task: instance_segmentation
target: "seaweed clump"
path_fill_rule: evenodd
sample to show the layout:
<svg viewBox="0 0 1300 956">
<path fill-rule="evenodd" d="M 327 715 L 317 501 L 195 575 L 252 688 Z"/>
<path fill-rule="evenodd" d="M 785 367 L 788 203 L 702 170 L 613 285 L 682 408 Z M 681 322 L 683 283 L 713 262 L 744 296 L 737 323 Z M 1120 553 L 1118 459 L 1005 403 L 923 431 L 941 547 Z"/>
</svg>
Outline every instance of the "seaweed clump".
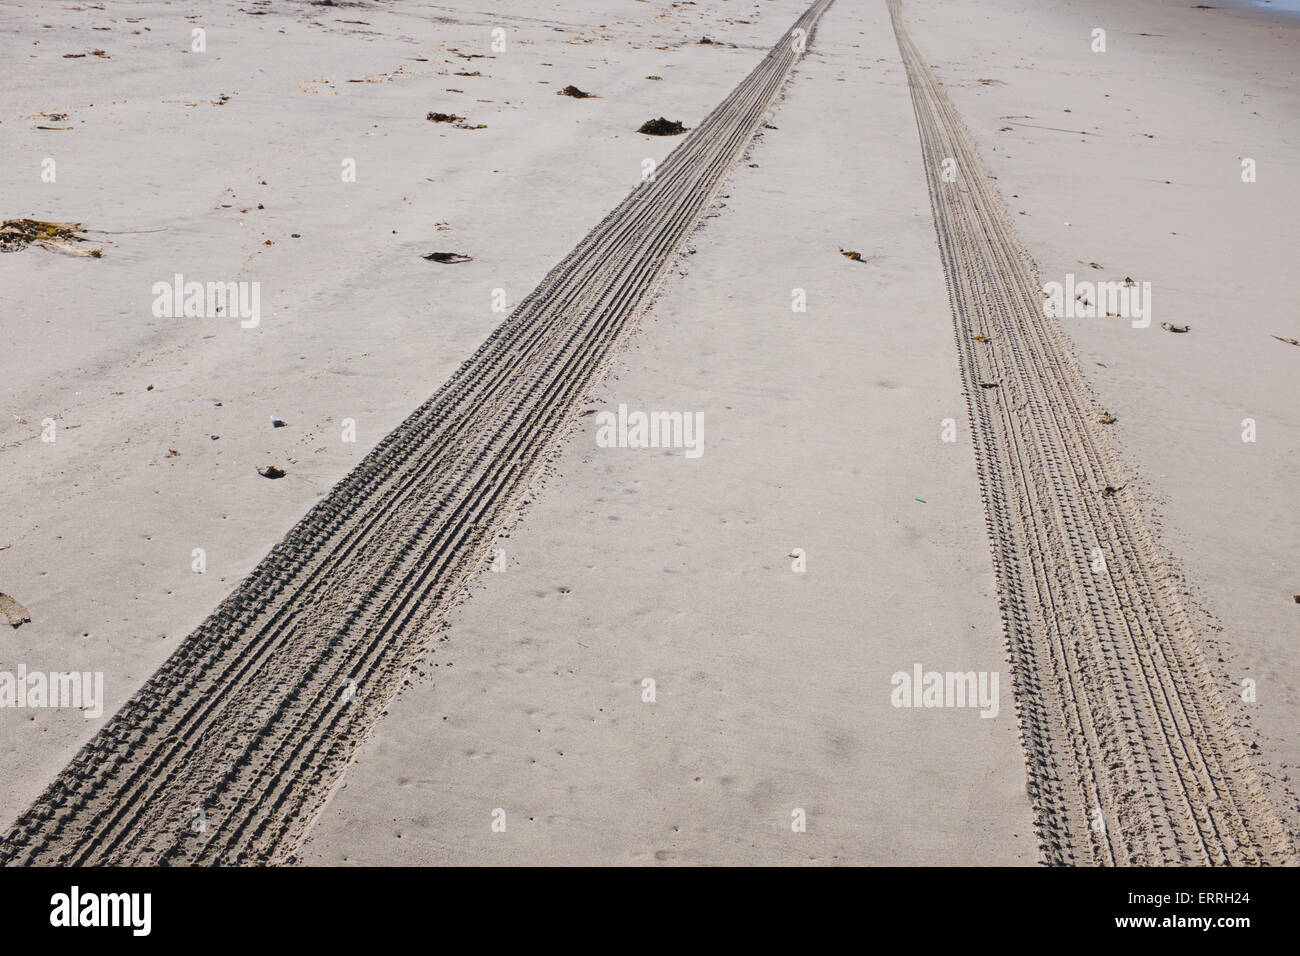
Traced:
<svg viewBox="0 0 1300 956">
<path fill-rule="evenodd" d="M 103 254 L 100 249 L 84 250 L 77 245 L 86 241 L 79 233 L 86 232 L 79 223 L 44 221 L 24 218 L 4 221 L 0 226 L 0 252 L 13 252 L 22 250 L 34 243 L 50 248 L 98 258 Z"/>
<path fill-rule="evenodd" d="M 678 135 L 686 131 L 681 121 L 668 121 L 664 116 L 646 122 L 636 131 L 643 134 L 661 136 Z"/>
</svg>

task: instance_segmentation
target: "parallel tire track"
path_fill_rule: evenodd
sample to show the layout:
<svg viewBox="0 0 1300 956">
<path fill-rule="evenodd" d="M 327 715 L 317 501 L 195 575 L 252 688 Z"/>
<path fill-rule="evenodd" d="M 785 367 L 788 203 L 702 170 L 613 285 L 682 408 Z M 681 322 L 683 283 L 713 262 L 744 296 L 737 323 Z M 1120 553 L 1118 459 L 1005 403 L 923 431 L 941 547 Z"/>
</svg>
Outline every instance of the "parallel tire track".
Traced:
<svg viewBox="0 0 1300 956">
<path fill-rule="evenodd" d="M 216 864 L 278 862 L 288 859 L 361 739 L 374 724 L 428 640 L 432 624 L 450 607 L 605 366 L 619 335 L 647 304 L 669 263 L 752 138 L 798 59 L 796 30 L 810 43 L 818 21 L 833 0 L 816 0 L 747 77 L 660 166 L 653 181 L 640 185 L 555 268 L 441 389 L 383 441 L 308 514 L 87 745 L 18 820 L 0 845 L 0 862 L 8 864 Z"/>
<path fill-rule="evenodd" d="M 1124 469 L 1096 420 L 1099 415 L 1058 323 L 1043 317 L 1040 285 L 963 124 L 905 28 L 899 0 L 887 0 L 917 118 L 941 258 L 944 266 L 1014 680 L 1034 806 L 1045 860 L 1060 864 L 1237 864 L 1296 863 L 1295 849 L 1265 795 L 1203 658 L 1178 588 L 1129 491 Z M 957 181 L 942 181 L 941 163 L 956 160 Z"/>
</svg>

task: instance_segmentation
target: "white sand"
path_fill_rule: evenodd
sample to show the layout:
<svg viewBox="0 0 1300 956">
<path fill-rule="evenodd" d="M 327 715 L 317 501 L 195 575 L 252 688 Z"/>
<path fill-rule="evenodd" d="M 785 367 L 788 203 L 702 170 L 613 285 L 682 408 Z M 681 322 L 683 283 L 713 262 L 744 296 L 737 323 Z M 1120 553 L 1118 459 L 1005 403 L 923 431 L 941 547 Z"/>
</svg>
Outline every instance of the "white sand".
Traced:
<svg viewBox="0 0 1300 956">
<path fill-rule="evenodd" d="M 831 9 L 773 124 L 733 183 L 592 407 L 703 412 L 705 455 L 595 447 L 593 417 L 583 418 L 505 547 L 508 572 L 483 574 L 432 656 L 432 679 L 410 685 L 366 744 L 302 850 L 304 862 L 766 862 L 1033 863 L 1037 854 L 945 293 L 911 106 L 884 5 L 841 2 Z M 98 261 L 35 250 L 0 256 L 6 372 L 0 436 L 0 589 L 22 600 L 34 619 L 0 640 L 0 668 L 104 671 L 107 715 L 125 700 L 319 496 L 452 372 L 494 326 L 493 288 L 515 303 L 638 181 L 643 157 L 662 157 L 678 142 L 630 132 L 660 113 L 694 126 L 740 79 L 805 6 L 800 0 L 685 5 L 627 0 L 528 5 L 382 3 L 355 7 L 209 5 L 192 19 L 164 2 L 54 9 L 26 0 L 0 13 L 0 27 L 31 51 L 0 96 L 12 168 L 4 215 L 80 221 L 90 229 L 166 231 L 112 236 Z M 1284 775 L 1297 758 L 1296 515 L 1296 349 L 1268 336 L 1300 337 L 1286 281 L 1296 243 L 1296 183 L 1284 172 L 1296 110 L 1295 29 L 1255 14 L 1163 3 L 909 0 L 911 28 L 972 130 L 1044 276 L 1152 280 L 1157 320 L 1191 324 L 1188 336 L 1083 318 L 1068 327 L 1147 495 L 1160 502 L 1162 538 L 1211 622 L 1225 691 L 1255 677 L 1259 699 L 1243 711 L 1280 810 L 1295 813 Z M 0 711 L 1 816 L 18 814 L 102 723 L 72 711 Z M 1001 711 L 894 709 L 888 678 L 918 662 L 933 670 L 1001 671 Z M 153 318 L 151 287 L 174 275 L 261 282 L 263 320 Z M 424 122 L 428 110 L 454 111 L 488 127 L 470 132 Z M 471 61 L 446 51 L 489 54 L 493 26 L 508 29 L 507 52 Z M 473 255 L 460 267 L 420 261 L 434 249 Z M 1002 127 L 1006 116 L 1098 136 Z M 1259 160 L 1259 183 L 1240 183 L 1240 155 Z M 207 28 L 207 53 L 185 53 L 195 23 Z M 569 82 L 600 95 L 581 102 L 553 95 Z M 1093 26 L 1108 28 L 1108 53 L 1088 51 Z M 1258 442 L 1241 443 L 1241 418 L 1257 419 Z M 808 290 L 808 312 L 789 311 L 793 287 Z M 271 462 L 290 473 L 271 483 L 253 470 Z M 807 810 L 807 833 L 791 833 L 792 809 Z M 807 552 L 807 573 L 790 571 L 792 547 Z M 345 157 L 357 159 L 358 182 L 339 180 Z M 43 418 L 59 425 L 53 445 L 38 439 Z M 57 161 L 57 183 L 40 181 L 43 158 Z M 207 573 L 191 571 L 193 548 L 206 549 Z M 645 677 L 657 681 L 656 703 L 640 700 Z M 357 421 L 356 443 L 340 440 L 345 418 Z M 491 832 L 496 807 L 507 811 L 506 833 Z M 960 441 L 939 441 L 950 416 Z"/>
<path fill-rule="evenodd" d="M 0 283 L 14 304 L 4 318 L 6 365 L 0 485 L 8 518 L 0 535 L 0 590 L 23 601 L 34 619 L 0 643 L 0 669 L 103 671 L 109 716 L 332 484 L 446 379 L 503 317 L 491 310 L 497 287 L 513 306 L 640 178 L 643 157 L 663 158 L 676 142 L 630 132 L 663 111 L 694 125 L 753 66 L 754 50 L 698 46 L 701 13 L 660 5 L 662 20 L 635 3 L 614 19 L 591 3 L 532 7 L 529 16 L 392 5 L 326 8 L 293 3 L 293 15 L 249 16 L 227 2 L 191 22 L 171 4 L 119 4 L 110 12 L 19 6 L 6 26 L 39 39 L 24 70 L 3 91 L 0 119 L 10 131 L 13 166 L 30 174 L 11 181 L 5 215 L 81 222 L 90 229 L 167 231 L 111 238 L 98 261 L 35 250 L 0 257 Z M 12 781 L 0 794 L 0 816 L 19 813 L 101 724 L 65 710 L 0 710 L 0 750 Z M 235 319 L 154 319 L 152 285 L 177 273 L 199 280 L 260 281 L 262 324 L 243 330 Z M 753 44 L 769 44 L 787 28 L 799 6 L 788 2 L 761 13 Z M 458 112 L 489 128 L 459 131 L 424 121 L 431 110 Z M 488 56 L 496 24 L 507 27 L 507 56 L 462 60 L 447 50 Z M 447 267 L 419 259 L 435 249 L 471 254 L 472 264 Z M 207 54 L 187 53 L 194 22 L 207 25 Z M 553 94 L 571 82 L 602 97 L 580 102 Z M 289 476 L 272 484 L 254 470 L 274 462 Z M 62 54 L 97 48 L 112 58 L 63 59 Z M 342 183 L 341 162 L 357 159 L 357 182 Z M 45 157 L 56 159 L 56 183 L 40 181 Z M 45 418 L 59 426 L 52 445 L 38 439 Z M 206 574 L 191 571 L 195 547 L 206 550 Z M 673 37 L 671 50 L 657 50 L 640 36 Z M 356 443 L 341 440 L 346 418 L 356 420 Z M 68 122 L 24 117 L 66 111 Z M 72 131 L 35 131 L 34 125 L 73 125 Z"/>
<path fill-rule="evenodd" d="M 454 618 L 434 659 L 433 680 L 405 691 L 363 751 L 304 849 L 307 862 L 805 863 L 1029 863 L 1036 854 L 987 550 L 969 446 L 939 440 L 944 416 L 966 425 L 923 175 L 912 159 L 914 122 L 901 78 L 879 68 L 894 43 L 883 8 L 857 11 L 833 6 L 770 131 L 735 176 L 720 217 L 709 219 L 622 366 L 589 407 L 701 411 L 705 425 L 704 455 L 596 446 L 594 415 L 583 419 L 534 505 L 504 547 L 508 571 L 481 575 L 482 587 Z M 1002 709 L 994 720 L 972 711 L 892 708 L 890 676 L 917 663 L 940 671 L 1002 671 Z M 849 163 L 864 128 L 875 130 L 880 152 Z M 791 312 L 791 289 L 808 289 L 808 312 Z M 839 256 L 841 244 L 876 258 L 864 265 Z M 790 830 L 796 807 L 807 812 L 807 833 Z M 793 548 L 807 553 L 807 572 L 791 571 Z M 506 810 L 506 833 L 492 832 L 492 810 Z M 657 702 L 642 702 L 643 679 L 656 681 Z M 827 115 L 854 116 L 853 123 L 826 125 Z"/>
<path fill-rule="evenodd" d="M 1064 320 L 1101 403 L 1117 417 L 1115 432 L 1154 510 L 1163 543 L 1186 576 L 1190 600 L 1225 697 L 1236 708 L 1245 741 L 1256 743 L 1274 802 L 1294 826 L 1300 824 L 1290 771 L 1300 765 L 1300 738 L 1294 733 L 1300 706 L 1300 607 L 1291 597 L 1300 591 L 1300 512 L 1295 501 L 1300 453 L 1300 349 L 1271 337 L 1300 338 L 1300 316 L 1286 286 L 1300 242 L 1300 185 L 1294 177 L 1294 130 L 1300 107 L 1296 76 L 1300 21 L 1228 9 L 1198 10 L 1171 0 L 1044 4 L 999 0 L 974 15 L 964 3 L 911 3 L 913 31 L 973 132 L 1011 210 L 1045 281 L 1079 278 L 1151 281 L 1155 322 L 1143 330 L 1124 320 L 1075 318 Z M 1085 137 L 1025 127 L 998 133 L 1006 116 L 1025 116 L 1019 122 L 1097 132 Z M 1107 52 L 1091 53 L 1091 30 L 1107 29 Z M 1243 184 L 1241 159 L 1256 159 L 1258 181 Z M 1171 335 L 1157 327 L 1163 321 L 1192 327 L 1187 335 Z M 1242 705 L 1243 680 L 1255 680 L 1256 702 Z M 1256 442 L 1242 442 L 1245 418 L 1256 422 Z"/>
</svg>

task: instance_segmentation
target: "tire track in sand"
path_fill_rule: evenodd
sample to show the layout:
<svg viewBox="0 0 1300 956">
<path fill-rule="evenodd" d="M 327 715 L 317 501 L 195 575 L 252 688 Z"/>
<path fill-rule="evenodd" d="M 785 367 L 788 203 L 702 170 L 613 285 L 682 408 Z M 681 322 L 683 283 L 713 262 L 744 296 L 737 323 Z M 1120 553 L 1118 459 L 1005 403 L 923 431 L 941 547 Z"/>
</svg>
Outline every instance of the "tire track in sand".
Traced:
<svg viewBox="0 0 1300 956">
<path fill-rule="evenodd" d="M 659 167 L 652 182 L 641 184 L 556 267 L 441 389 L 386 438 L 307 515 L 61 772 L 0 843 L 0 862 L 11 864 L 230 864 L 286 861 L 350 759 L 422 651 L 437 620 L 455 600 L 600 374 L 622 330 L 646 307 L 667 266 L 752 138 L 798 59 L 796 30 L 809 41 L 831 0 L 816 0 L 746 78 Z"/>
<path fill-rule="evenodd" d="M 914 106 L 950 303 L 1015 688 L 1030 789 L 1044 858 L 1056 864 L 1238 864 L 1295 863 L 1295 850 L 1267 798 L 1216 688 L 1172 576 L 1130 492 L 1127 474 L 1097 421 L 1099 414 L 1059 324 L 1043 317 L 1041 287 L 962 122 L 905 28 L 900 0 L 887 0 Z M 956 159 L 957 181 L 947 184 L 938 175 L 944 158 Z M 1097 547 L 1104 557 L 1104 570 L 1092 570 Z"/>
</svg>

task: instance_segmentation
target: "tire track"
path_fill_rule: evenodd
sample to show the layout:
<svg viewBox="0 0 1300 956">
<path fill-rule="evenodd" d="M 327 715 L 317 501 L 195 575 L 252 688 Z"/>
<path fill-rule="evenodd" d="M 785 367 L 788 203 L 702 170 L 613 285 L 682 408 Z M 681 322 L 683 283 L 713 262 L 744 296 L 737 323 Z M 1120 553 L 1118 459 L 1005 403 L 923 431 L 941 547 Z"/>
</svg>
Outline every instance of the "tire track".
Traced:
<svg viewBox="0 0 1300 956">
<path fill-rule="evenodd" d="M 1045 860 L 1059 864 L 1295 864 L 1295 849 L 1263 791 L 1207 667 L 1180 596 L 1180 591 L 1127 488 L 1126 472 L 1096 420 L 1099 414 L 1060 327 L 1042 316 L 1040 286 L 964 126 L 906 29 L 899 0 L 887 0 L 914 106 L 950 303 L 1013 675 L 1034 808 Z M 957 181 L 944 183 L 938 171 L 946 158 L 956 160 Z"/>
<path fill-rule="evenodd" d="M 20 818 L 0 845 L 0 862 L 8 864 L 229 864 L 285 861 L 324 802 L 358 743 L 378 718 L 427 642 L 432 626 L 454 601 L 605 366 L 620 334 L 647 305 L 667 266 L 752 138 L 797 61 L 796 30 L 810 43 L 818 21 L 833 0 L 816 0 L 754 69 L 676 150 L 556 267 L 441 389 L 386 438 L 308 514 L 87 745 Z"/>
</svg>

